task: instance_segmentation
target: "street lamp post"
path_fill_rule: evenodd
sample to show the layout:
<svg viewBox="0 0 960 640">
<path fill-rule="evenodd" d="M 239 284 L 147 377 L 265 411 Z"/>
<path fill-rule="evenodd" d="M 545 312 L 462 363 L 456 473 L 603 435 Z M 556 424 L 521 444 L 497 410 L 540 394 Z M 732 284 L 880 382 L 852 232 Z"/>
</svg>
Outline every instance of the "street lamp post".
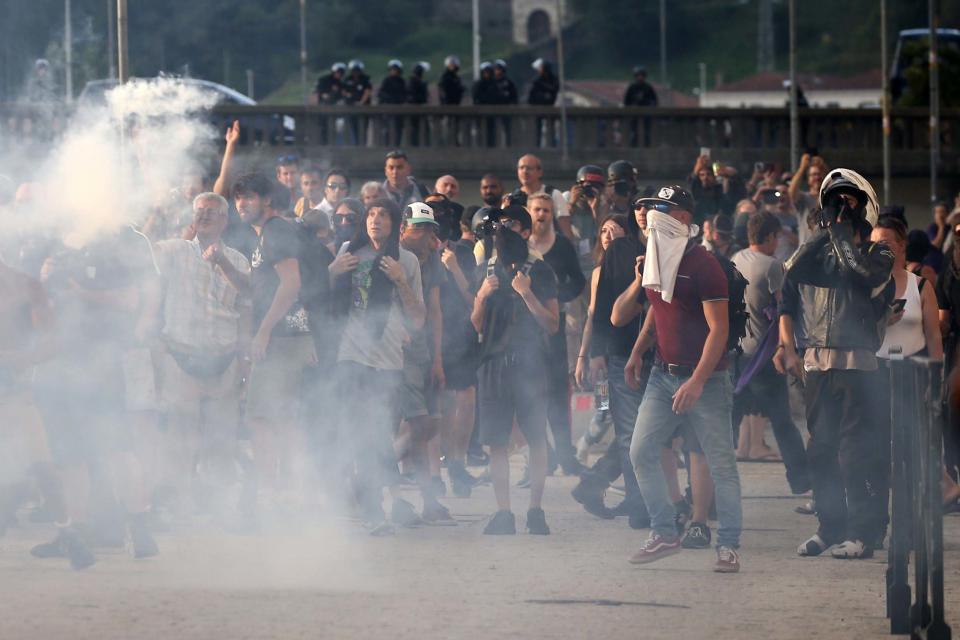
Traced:
<svg viewBox="0 0 960 640">
<path fill-rule="evenodd" d="M 306 29 L 306 0 L 300 0 L 299 4 L 300 8 L 300 61 L 302 100 L 304 105 L 307 105 L 309 99 L 307 77 L 307 65 L 308 59 L 307 52 Z"/>
<path fill-rule="evenodd" d="M 479 21 L 479 0 L 472 0 L 472 46 L 473 68 L 473 77 L 475 81 L 479 79 L 480 55 L 480 45 L 481 39 Z"/>
<path fill-rule="evenodd" d="M 127 0 L 117 0 L 117 19 L 118 73 L 118 80 L 120 84 L 126 83 L 129 78 L 129 72 L 128 49 L 127 44 L 128 40 L 127 35 L 128 18 L 127 9 Z"/>
<path fill-rule="evenodd" d="M 798 101 L 798 90 L 796 74 L 796 0 L 789 0 L 788 8 L 789 14 L 789 61 L 790 91 L 789 95 L 790 103 L 789 107 L 790 127 L 790 157 L 791 171 L 796 173 L 798 158 L 799 136 Z"/>
<path fill-rule="evenodd" d="M 660 81 L 664 88 L 669 88 L 669 83 L 667 76 L 667 40 L 666 25 L 666 0 L 660 0 L 659 9 L 660 45 Z"/>
<path fill-rule="evenodd" d="M 882 89 L 881 104 L 882 108 L 883 176 L 883 204 L 890 204 L 891 157 L 890 140 L 891 131 L 890 110 L 890 86 L 887 53 L 888 49 L 887 36 L 887 27 L 886 0 L 880 0 L 881 40 L 881 57 Z"/>
<path fill-rule="evenodd" d="M 930 117 L 929 123 L 930 147 L 930 190 L 931 203 L 937 201 L 937 188 L 938 168 L 940 157 L 940 126 L 938 41 L 939 15 L 938 0 L 928 0 L 928 17 L 930 28 L 929 79 Z"/>
<path fill-rule="evenodd" d="M 567 134 L 567 116 L 564 56 L 563 41 L 563 29 L 564 23 L 563 4 L 563 0 L 556 0 L 557 20 L 557 46 L 558 68 L 560 87 L 561 130 L 560 134 L 561 154 L 563 166 L 566 167 L 569 159 L 568 153 Z"/>
<path fill-rule="evenodd" d="M 67 104 L 71 103 L 73 98 L 73 80 L 72 57 L 72 0 L 65 0 L 64 12 L 65 18 L 64 41 L 65 63 L 65 95 Z"/>
</svg>

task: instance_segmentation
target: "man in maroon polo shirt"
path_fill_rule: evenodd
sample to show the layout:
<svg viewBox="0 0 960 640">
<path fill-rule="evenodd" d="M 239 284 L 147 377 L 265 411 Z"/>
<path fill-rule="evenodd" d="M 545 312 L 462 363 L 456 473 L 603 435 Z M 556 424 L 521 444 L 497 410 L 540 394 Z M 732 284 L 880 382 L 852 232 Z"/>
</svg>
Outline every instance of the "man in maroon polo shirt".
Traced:
<svg viewBox="0 0 960 640">
<path fill-rule="evenodd" d="M 651 307 L 624 374 L 635 375 L 643 352 L 656 345 L 656 359 L 638 415 L 630 452 L 640 488 L 651 518 L 651 536 L 630 561 L 642 565 L 682 550 L 675 526 L 675 510 L 659 463 L 662 444 L 679 430 L 695 435 L 706 459 L 716 488 L 716 499 L 719 522 L 716 571 L 730 573 L 739 571 L 739 540 L 741 528 L 740 480 L 737 470 L 730 423 L 732 391 L 725 358 L 728 332 L 728 288 L 725 273 L 715 258 L 696 242 L 697 227 L 692 227 L 694 200 L 682 186 L 662 187 L 655 196 L 642 201 L 648 208 L 649 237 L 642 282 Z"/>
</svg>

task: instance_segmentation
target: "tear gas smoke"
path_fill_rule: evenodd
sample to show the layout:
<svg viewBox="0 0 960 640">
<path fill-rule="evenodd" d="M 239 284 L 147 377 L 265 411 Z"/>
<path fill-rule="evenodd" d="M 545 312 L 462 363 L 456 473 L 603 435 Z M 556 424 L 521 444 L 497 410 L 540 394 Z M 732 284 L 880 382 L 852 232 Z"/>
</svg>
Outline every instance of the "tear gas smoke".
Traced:
<svg viewBox="0 0 960 640">
<path fill-rule="evenodd" d="M 62 138 L 47 155 L 32 179 L 40 183 L 42 196 L 32 209 L 1 223 L 15 232 L 45 232 L 61 236 L 69 245 L 80 246 L 96 235 L 124 225 L 142 223 L 152 207 L 163 202 L 171 185 L 178 185 L 184 172 L 200 166 L 202 157 L 213 153 L 214 129 L 202 116 L 203 111 L 212 108 L 217 100 L 217 94 L 172 78 L 133 80 L 109 91 L 104 104 L 86 103 L 79 106 Z"/>
</svg>

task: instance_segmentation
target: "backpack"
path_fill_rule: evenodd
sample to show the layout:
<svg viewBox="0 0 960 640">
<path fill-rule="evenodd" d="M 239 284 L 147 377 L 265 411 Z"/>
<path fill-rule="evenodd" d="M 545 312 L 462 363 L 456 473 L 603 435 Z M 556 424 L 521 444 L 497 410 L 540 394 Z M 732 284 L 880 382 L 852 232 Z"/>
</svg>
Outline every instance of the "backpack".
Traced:
<svg viewBox="0 0 960 640">
<path fill-rule="evenodd" d="M 747 323 L 750 316 L 745 299 L 745 292 L 749 283 L 736 267 L 732 261 L 722 256 L 713 255 L 721 265 L 727 279 L 728 285 L 728 319 L 729 327 L 727 343 L 727 351 L 735 351 L 742 354 L 741 340 L 747 335 Z"/>
</svg>

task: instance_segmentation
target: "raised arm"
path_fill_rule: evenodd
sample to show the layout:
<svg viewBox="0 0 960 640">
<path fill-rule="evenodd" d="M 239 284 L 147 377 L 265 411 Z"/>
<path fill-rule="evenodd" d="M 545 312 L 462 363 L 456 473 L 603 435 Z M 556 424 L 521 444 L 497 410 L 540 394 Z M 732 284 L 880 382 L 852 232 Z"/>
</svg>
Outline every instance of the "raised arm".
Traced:
<svg viewBox="0 0 960 640">
<path fill-rule="evenodd" d="M 214 184 L 213 191 L 225 198 L 229 198 L 229 189 L 232 178 L 232 174 L 234 161 L 233 159 L 240 137 L 240 125 L 237 119 L 227 130 L 225 136 L 226 145 L 221 165 L 220 172 Z"/>
</svg>

